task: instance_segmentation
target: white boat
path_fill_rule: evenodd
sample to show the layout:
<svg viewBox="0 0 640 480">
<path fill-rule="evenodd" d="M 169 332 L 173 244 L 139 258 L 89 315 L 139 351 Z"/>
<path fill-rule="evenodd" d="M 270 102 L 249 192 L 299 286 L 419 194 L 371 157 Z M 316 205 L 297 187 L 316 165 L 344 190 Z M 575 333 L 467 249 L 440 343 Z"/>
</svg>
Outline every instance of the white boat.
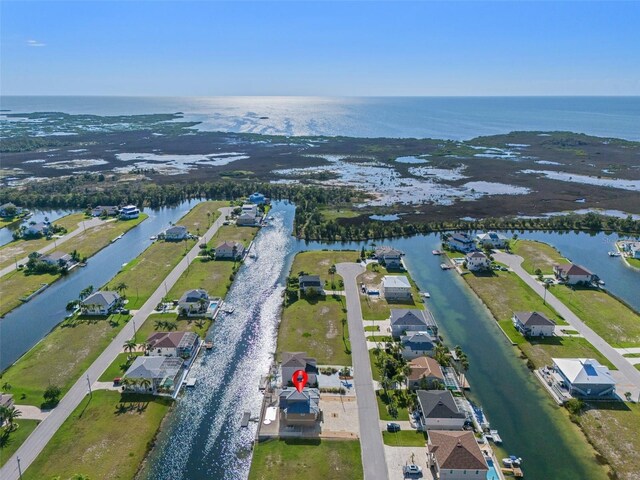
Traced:
<svg viewBox="0 0 640 480">
<path fill-rule="evenodd" d="M 225 306 L 223 310 L 225 313 L 230 314 L 234 312 L 234 307 L 230 305 L 226 306 Z"/>
<path fill-rule="evenodd" d="M 152 237 L 151 235 L 149 239 L 153 241 L 155 241 L 157 238 L 157 236 L 153 235 Z"/>
<path fill-rule="evenodd" d="M 497 430 L 491 430 L 490 429 L 489 434 L 485 435 L 487 439 L 488 439 L 492 441 L 497 444 L 503 443 L 502 442 L 502 440 Z"/>
<path fill-rule="evenodd" d="M 598 280 L 598 285 L 603 286 L 605 285 L 605 281 L 601 280 Z"/>
<path fill-rule="evenodd" d="M 111 244 L 112 243 L 120 239 L 125 235 L 123 234 L 120 235 L 111 240 Z"/>
<path fill-rule="evenodd" d="M 617 257 L 621 256 L 620 252 L 616 251 L 611 251 L 607 254 L 611 257 Z"/>
<path fill-rule="evenodd" d="M 514 467 L 518 467 L 520 466 L 522 462 L 522 458 L 511 455 L 511 456 L 507 458 L 503 458 L 502 461 L 505 467 L 510 468 Z"/>
<path fill-rule="evenodd" d="M 446 270 L 453 268 L 452 266 L 444 263 L 443 262 L 440 266 L 441 269 Z"/>
<path fill-rule="evenodd" d="M 257 258 L 257 255 L 254 253 L 250 253 L 248 256 L 248 257 L 253 259 Z"/>
<path fill-rule="evenodd" d="M 423 291 L 422 296 L 426 298 L 430 298 L 431 296 L 429 292 L 424 292 Z"/>
<path fill-rule="evenodd" d="M 432 250 L 432 254 L 435 255 L 442 255 L 443 253 L 443 251 L 439 250 Z"/>
<path fill-rule="evenodd" d="M 196 378 L 190 377 L 186 379 L 185 383 L 185 387 L 190 388 L 196 387 L 195 386 L 196 382 Z"/>
<path fill-rule="evenodd" d="M 272 216 L 268 217 L 268 220 L 274 220 L 274 218 L 275 217 Z"/>
</svg>

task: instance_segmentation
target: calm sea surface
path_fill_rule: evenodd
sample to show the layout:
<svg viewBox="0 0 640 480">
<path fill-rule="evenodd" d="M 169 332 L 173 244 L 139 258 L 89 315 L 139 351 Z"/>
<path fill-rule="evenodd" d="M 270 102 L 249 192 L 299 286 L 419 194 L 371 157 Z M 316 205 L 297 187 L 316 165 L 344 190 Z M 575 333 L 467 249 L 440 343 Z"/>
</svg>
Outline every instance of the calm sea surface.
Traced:
<svg viewBox="0 0 640 480">
<path fill-rule="evenodd" d="M 340 135 L 360 137 L 402 137 L 464 139 L 521 130 L 562 130 L 634 140 L 640 140 L 640 97 L 345 97 L 339 98 L 323 97 L 24 97 L 0 97 L 0 107 L 15 112 L 58 111 L 75 114 L 117 115 L 184 112 L 186 119 L 203 122 L 198 128 L 206 130 L 292 135 Z"/>
</svg>

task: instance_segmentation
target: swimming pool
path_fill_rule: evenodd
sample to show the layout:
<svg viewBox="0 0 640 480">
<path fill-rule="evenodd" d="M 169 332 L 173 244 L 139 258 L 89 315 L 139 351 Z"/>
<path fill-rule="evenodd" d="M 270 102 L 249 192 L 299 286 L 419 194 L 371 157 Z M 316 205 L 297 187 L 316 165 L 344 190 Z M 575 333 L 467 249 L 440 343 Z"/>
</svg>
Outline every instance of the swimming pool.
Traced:
<svg viewBox="0 0 640 480">
<path fill-rule="evenodd" d="M 500 478 L 494 466 L 493 461 L 492 459 L 487 459 L 487 464 L 489 468 L 486 477 L 487 480 L 500 480 Z"/>
</svg>

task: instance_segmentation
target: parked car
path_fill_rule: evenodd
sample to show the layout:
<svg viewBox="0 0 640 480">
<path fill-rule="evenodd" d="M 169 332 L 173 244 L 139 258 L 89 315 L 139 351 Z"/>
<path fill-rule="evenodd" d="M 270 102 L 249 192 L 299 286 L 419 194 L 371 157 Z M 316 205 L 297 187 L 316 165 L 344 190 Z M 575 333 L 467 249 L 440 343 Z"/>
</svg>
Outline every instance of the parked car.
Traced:
<svg viewBox="0 0 640 480">
<path fill-rule="evenodd" d="M 387 431 L 392 432 L 396 432 L 400 431 L 401 428 L 399 424 L 391 422 L 392 423 L 387 423 Z"/>
<path fill-rule="evenodd" d="M 412 465 L 405 465 L 403 468 L 403 473 L 406 475 L 420 475 L 422 472 L 422 468 L 414 464 L 410 464 Z"/>
</svg>

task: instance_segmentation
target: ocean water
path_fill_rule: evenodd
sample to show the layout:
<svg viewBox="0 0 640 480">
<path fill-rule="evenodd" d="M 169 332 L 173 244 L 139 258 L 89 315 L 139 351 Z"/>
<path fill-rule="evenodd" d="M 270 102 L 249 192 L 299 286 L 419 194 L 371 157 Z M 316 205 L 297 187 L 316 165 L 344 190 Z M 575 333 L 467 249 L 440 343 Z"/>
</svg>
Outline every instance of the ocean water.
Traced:
<svg viewBox="0 0 640 480">
<path fill-rule="evenodd" d="M 82 97 L 0 96 L 0 108 L 14 112 L 57 111 L 73 114 L 118 115 L 184 112 L 185 119 L 202 122 L 198 129 L 213 131 L 248 132 L 264 134 L 349 136 L 362 137 L 407 137 L 464 140 L 484 135 L 490 135 L 522 130 L 561 130 L 640 141 L 640 97 L 286 97 Z"/>
</svg>

